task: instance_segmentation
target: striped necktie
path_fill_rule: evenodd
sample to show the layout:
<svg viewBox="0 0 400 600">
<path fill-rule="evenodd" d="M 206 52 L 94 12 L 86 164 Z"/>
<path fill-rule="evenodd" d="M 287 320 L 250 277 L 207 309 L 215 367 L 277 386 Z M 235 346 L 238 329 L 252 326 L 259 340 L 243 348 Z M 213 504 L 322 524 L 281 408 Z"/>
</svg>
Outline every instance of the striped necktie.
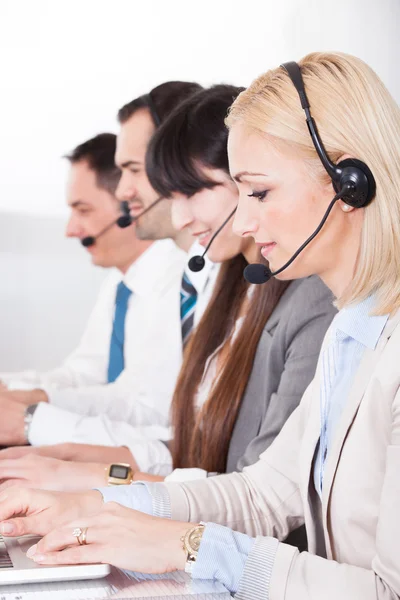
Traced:
<svg viewBox="0 0 400 600">
<path fill-rule="evenodd" d="M 124 369 L 124 349 L 125 327 L 125 323 L 129 299 L 132 293 L 132 291 L 121 281 L 117 288 L 115 304 L 115 309 L 113 325 L 110 344 L 109 362 L 108 367 L 107 379 L 108 383 L 113 383 Z"/>
<path fill-rule="evenodd" d="M 197 291 L 190 281 L 185 272 L 182 278 L 180 296 L 180 305 L 181 327 L 183 347 L 185 345 L 193 328 L 194 320 L 194 315 L 197 298 Z"/>
</svg>

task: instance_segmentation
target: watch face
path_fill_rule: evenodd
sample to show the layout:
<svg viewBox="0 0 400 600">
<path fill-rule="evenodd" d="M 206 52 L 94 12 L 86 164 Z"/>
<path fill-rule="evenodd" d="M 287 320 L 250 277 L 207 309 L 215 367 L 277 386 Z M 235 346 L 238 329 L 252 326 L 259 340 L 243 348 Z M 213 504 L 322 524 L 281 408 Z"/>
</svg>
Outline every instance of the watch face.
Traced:
<svg viewBox="0 0 400 600">
<path fill-rule="evenodd" d="M 189 537 L 189 544 L 194 552 L 198 552 L 202 538 L 203 528 L 198 528 L 191 532 L 191 533 Z"/>
<path fill-rule="evenodd" d="M 115 464 L 117 465 L 112 465 L 109 474 L 110 477 L 120 479 L 127 479 L 127 478 L 129 474 L 129 467 L 123 466 L 124 465 L 119 465 Z"/>
</svg>

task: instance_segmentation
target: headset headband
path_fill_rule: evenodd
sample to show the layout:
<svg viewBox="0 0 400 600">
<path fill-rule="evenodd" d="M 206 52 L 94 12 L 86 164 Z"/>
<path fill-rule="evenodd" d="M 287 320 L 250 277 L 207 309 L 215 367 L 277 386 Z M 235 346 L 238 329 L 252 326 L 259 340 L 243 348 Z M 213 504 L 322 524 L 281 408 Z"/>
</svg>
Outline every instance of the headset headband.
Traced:
<svg viewBox="0 0 400 600">
<path fill-rule="evenodd" d="M 376 191 L 376 184 L 372 173 L 367 165 L 363 162 L 357 159 L 347 159 L 335 164 L 331 161 L 320 138 L 316 124 L 311 114 L 309 101 L 305 90 L 304 83 L 300 67 L 296 62 L 292 61 L 280 65 L 285 69 L 298 93 L 302 107 L 305 112 L 308 129 L 317 153 L 325 169 L 331 178 L 335 191 L 339 192 L 345 184 L 350 185 L 354 188 L 345 199 L 346 203 L 356 208 L 365 207 L 373 198 Z"/>
</svg>

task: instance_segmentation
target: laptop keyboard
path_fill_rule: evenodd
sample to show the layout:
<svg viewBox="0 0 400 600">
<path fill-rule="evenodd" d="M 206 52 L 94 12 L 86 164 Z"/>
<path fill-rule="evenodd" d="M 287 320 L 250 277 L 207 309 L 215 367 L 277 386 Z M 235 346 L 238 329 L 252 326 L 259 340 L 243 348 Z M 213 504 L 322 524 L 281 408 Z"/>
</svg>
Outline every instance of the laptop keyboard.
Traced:
<svg viewBox="0 0 400 600">
<path fill-rule="evenodd" d="M 0 534 L 0 570 L 2 569 L 6 569 L 13 568 L 13 563 L 12 563 L 4 542 L 3 538 Z"/>
</svg>

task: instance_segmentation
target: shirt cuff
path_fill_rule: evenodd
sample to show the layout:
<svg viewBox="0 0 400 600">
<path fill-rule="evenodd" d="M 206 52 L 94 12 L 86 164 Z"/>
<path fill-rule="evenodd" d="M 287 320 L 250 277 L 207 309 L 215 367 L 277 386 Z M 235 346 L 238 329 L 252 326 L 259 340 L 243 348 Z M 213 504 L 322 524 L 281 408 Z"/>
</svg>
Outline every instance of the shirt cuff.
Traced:
<svg viewBox="0 0 400 600">
<path fill-rule="evenodd" d="M 113 486 L 96 488 L 102 495 L 104 502 L 116 502 L 128 508 L 161 518 L 171 518 L 171 512 L 169 494 L 164 484 L 159 483 L 136 482 L 130 485 Z"/>
<path fill-rule="evenodd" d="M 95 396 L 95 388 L 100 387 L 98 386 L 64 387 L 60 388 L 56 386 L 44 382 L 40 387 L 47 395 L 50 403 L 56 407 L 61 409 L 73 411 L 82 415 L 89 415 L 90 412 L 85 402 L 85 397 L 89 389 L 89 394 L 93 393 Z"/>
<path fill-rule="evenodd" d="M 171 475 L 172 467 L 172 456 L 166 444 L 160 440 L 156 439 L 154 440 L 141 440 L 138 442 L 125 444 L 130 451 L 136 462 L 140 472 L 163 476 Z"/>
<path fill-rule="evenodd" d="M 196 562 L 194 564 L 191 576 L 195 579 L 212 579 L 220 582 L 232 593 L 236 593 L 239 587 L 239 584 L 244 572 L 246 562 L 251 551 L 255 543 L 255 539 L 241 533 L 233 531 L 229 528 L 211 523 L 207 523 L 202 538 Z"/>
<path fill-rule="evenodd" d="M 41 401 L 38 405 L 30 425 L 28 439 L 31 445 L 49 445 L 70 442 L 78 422 L 82 417 L 73 413 Z"/>
<path fill-rule="evenodd" d="M 276 539 L 272 537 L 257 537 L 254 545 L 250 553 L 240 580 L 237 593 L 235 596 L 235 600 L 268 600 L 271 580 L 275 558 L 280 542 Z"/>
<path fill-rule="evenodd" d="M 152 497 L 146 487 L 140 483 L 136 483 L 131 485 L 112 486 L 101 488 L 96 488 L 102 494 L 104 502 L 116 502 L 128 508 L 142 512 L 153 516 Z"/>
<path fill-rule="evenodd" d="M 200 479 L 204 479 L 208 477 L 208 474 L 206 470 L 198 468 L 185 468 L 181 469 L 176 469 L 171 472 L 166 478 L 165 476 L 165 482 L 180 482 L 191 481 Z"/>
</svg>

